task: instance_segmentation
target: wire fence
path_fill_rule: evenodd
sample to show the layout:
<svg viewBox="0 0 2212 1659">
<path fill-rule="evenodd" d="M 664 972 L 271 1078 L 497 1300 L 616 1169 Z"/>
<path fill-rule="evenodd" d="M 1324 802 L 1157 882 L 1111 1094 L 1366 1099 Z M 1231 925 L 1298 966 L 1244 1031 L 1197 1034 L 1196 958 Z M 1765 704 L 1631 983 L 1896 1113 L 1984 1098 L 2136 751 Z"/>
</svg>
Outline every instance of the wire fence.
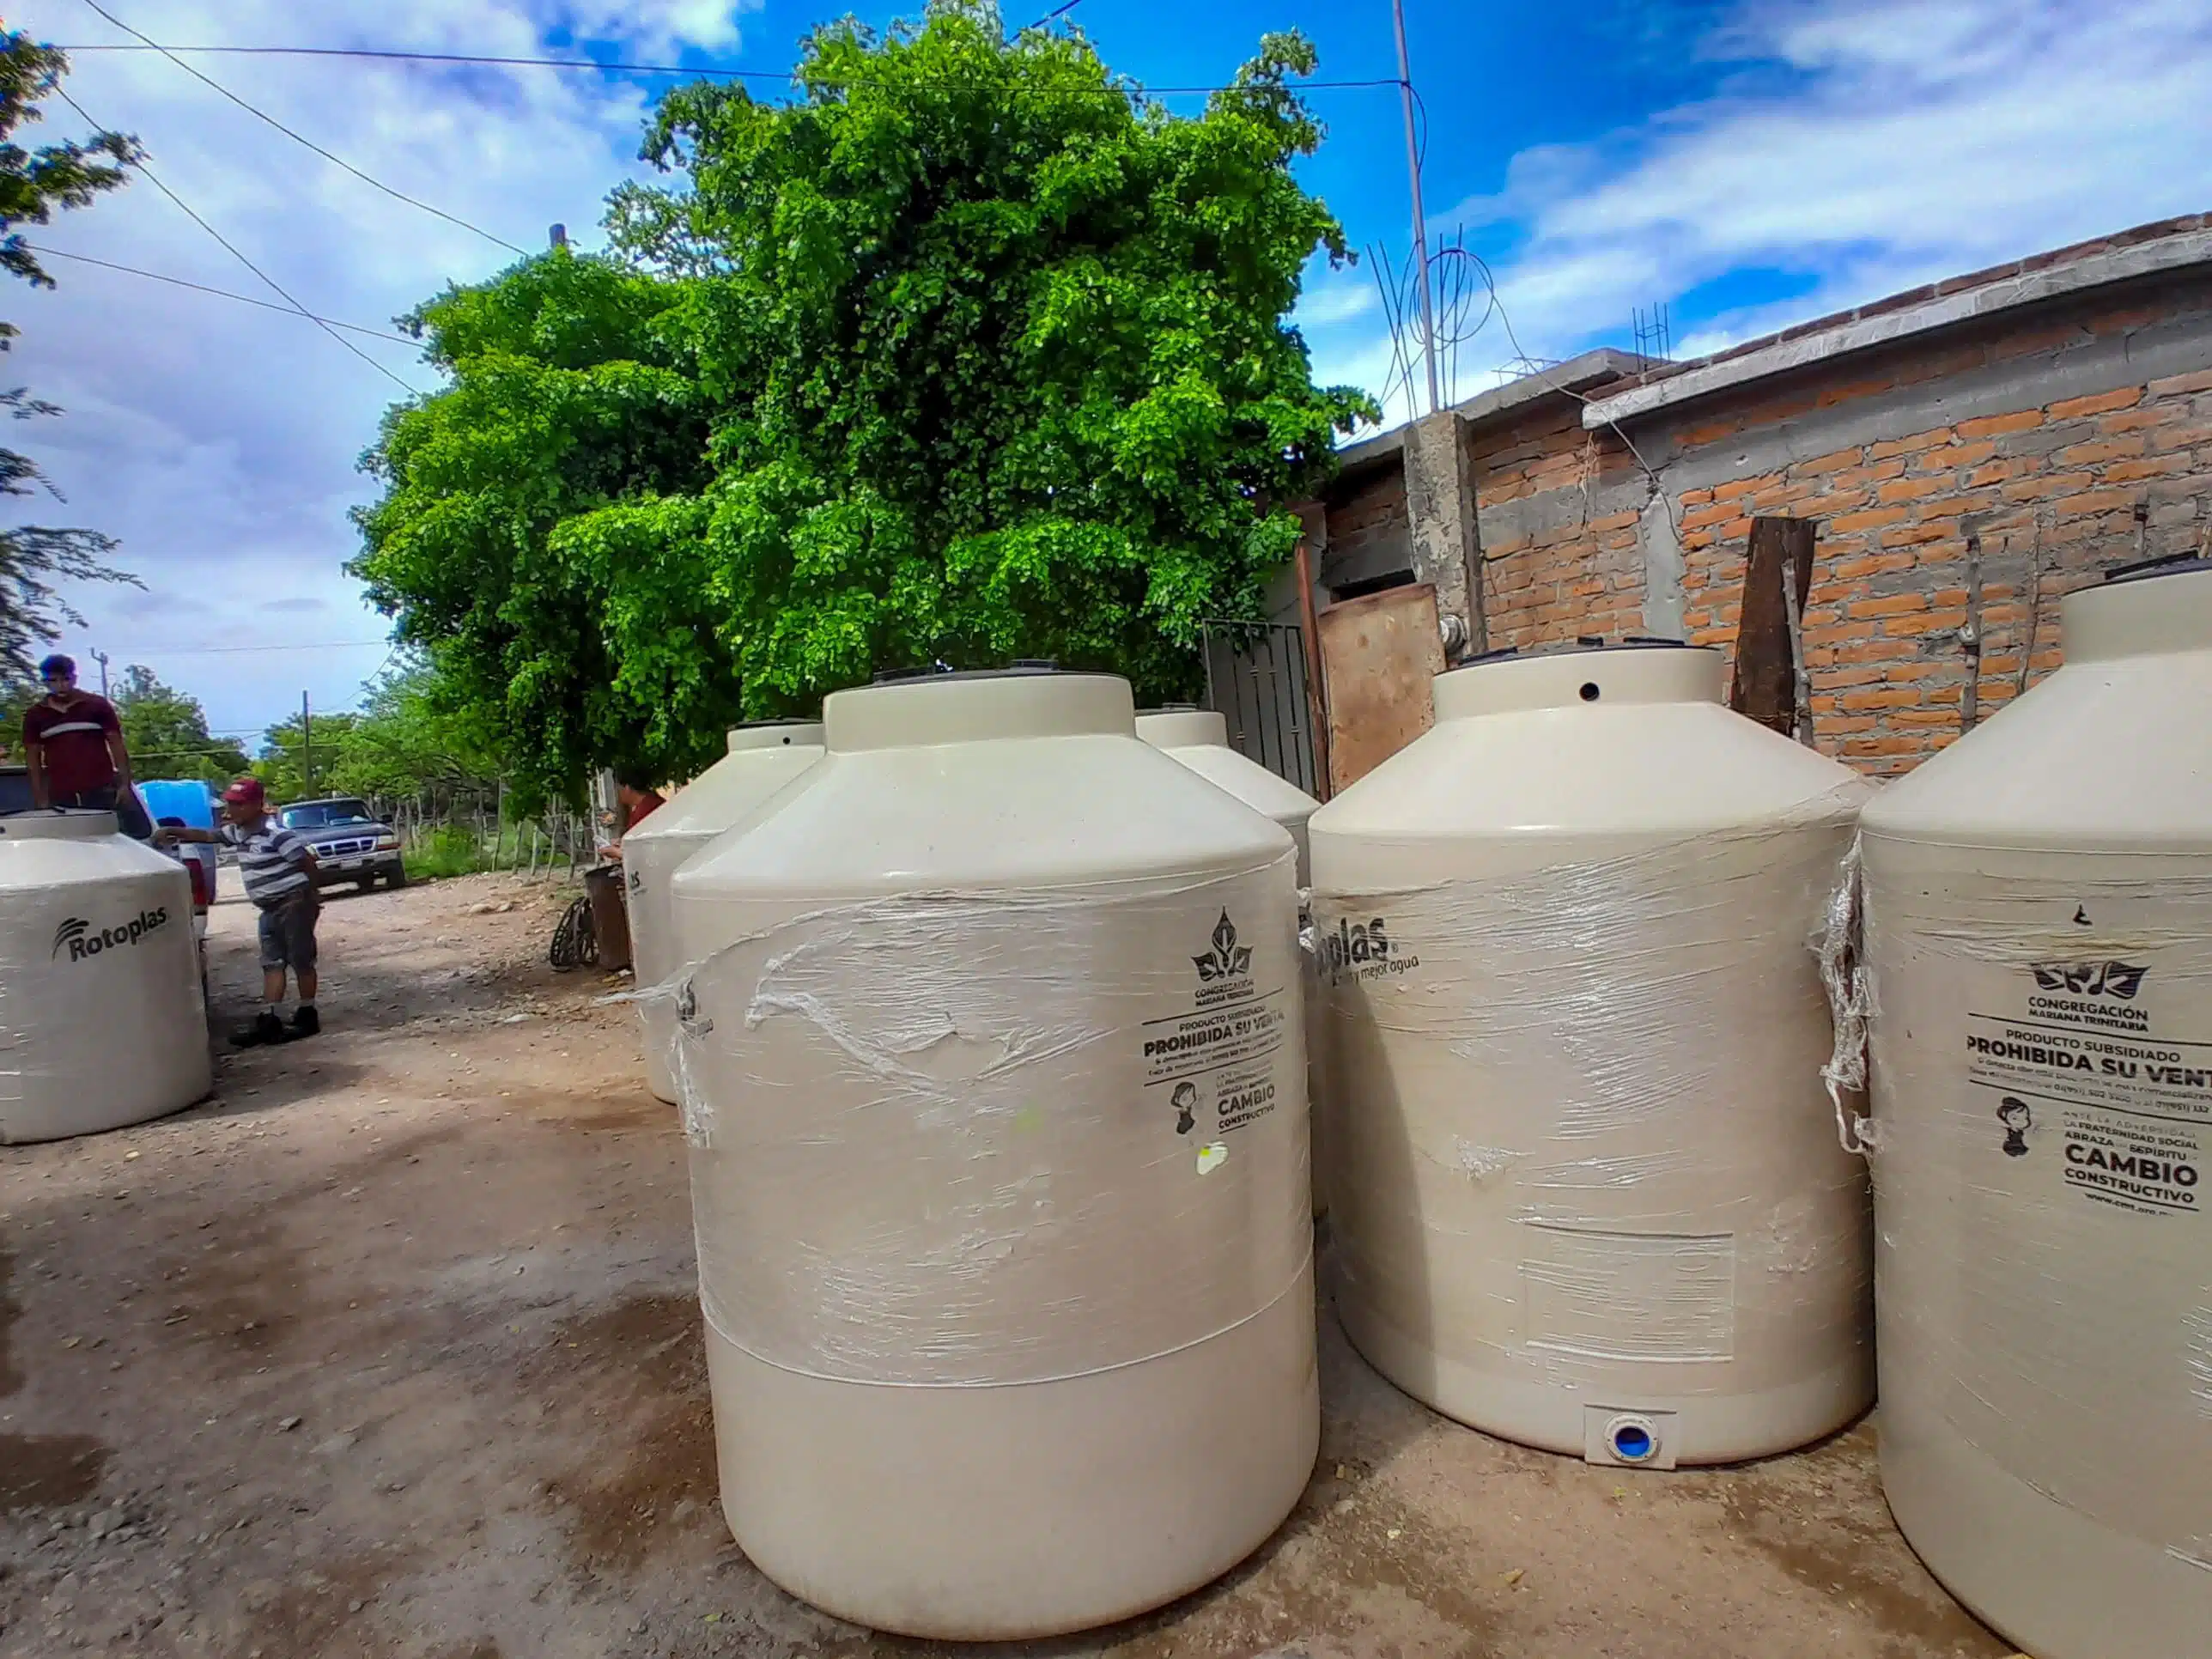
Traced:
<svg viewBox="0 0 2212 1659">
<path fill-rule="evenodd" d="M 376 817 L 397 831 L 410 878 L 425 878 L 489 872 L 511 872 L 535 878 L 576 879 L 595 862 L 602 838 L 593 817 L 560 805 L 526 820 L 508 817 L 502 792 L 470 800 L 370 799 Z"/>
</svg>

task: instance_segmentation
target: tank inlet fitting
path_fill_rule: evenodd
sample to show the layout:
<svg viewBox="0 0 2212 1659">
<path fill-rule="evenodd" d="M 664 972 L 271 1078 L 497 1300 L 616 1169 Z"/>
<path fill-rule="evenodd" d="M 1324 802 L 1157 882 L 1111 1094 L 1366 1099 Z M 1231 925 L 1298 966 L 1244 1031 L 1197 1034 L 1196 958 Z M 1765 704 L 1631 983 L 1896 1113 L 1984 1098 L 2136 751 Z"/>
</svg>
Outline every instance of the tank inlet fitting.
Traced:
<svg viewBox="0 0 2212 1659">
<path fill-rule="evenodd" d="M 1639 1467 L 1650 1465 L 1658 1459 L 1661 1450 L 1660 1437 L 1656 1425 L 1644 1416 L 1622 1414 L 1613 1419 L 1607 1425 L 1604 1443 L 1614 1459 L 1623 1464 Z"/>
</svg>

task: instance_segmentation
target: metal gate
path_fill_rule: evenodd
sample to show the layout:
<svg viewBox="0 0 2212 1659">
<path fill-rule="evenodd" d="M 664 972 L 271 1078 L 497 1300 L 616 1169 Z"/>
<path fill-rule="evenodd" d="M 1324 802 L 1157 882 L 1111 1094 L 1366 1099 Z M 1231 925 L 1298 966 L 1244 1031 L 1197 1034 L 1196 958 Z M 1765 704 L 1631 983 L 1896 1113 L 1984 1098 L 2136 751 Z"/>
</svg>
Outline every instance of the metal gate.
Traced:
<svg viewBox="0 0 2212 1659">
<path fill-rule="evenodd" d="M 1231 746 L 1311 794 L 1316 793 L 1316 770 L 1301 629 L 1292 624 L 1209 621 L 1203 623 L 1208 706 L 1225 716 Z"/>
</svg>

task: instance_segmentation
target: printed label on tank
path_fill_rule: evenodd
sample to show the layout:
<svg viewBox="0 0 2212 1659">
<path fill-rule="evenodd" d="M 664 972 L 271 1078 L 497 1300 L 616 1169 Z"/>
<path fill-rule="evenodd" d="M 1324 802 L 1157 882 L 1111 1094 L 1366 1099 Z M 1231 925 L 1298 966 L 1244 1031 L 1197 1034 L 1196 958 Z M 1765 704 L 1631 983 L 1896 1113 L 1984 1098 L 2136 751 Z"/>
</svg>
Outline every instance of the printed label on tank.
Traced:
<svg viewBox="0 0 2212 1659">
<path fill-rule="evenodd" d="M 2155 959 L 2147 953 L 2085 953 L 2079 958 L 2036 962 L 2007 975 L 1966 1022 L 1965 1057 L 1977 1115 L 1985 1119 L 1987 1150 L 2090 1201 L 2148 1216 L 2191 1215 L 2203 1207 L 2203 1150 L 2212 1139 L 2212 1030 L 2179 1032 L 2161 1012 L 2162 983 Z"/>
<path fill-rule="evenodd" d="M 1389 918 L 1377 915 L 1355 920 L 1348 916 L 1337 916 L 1333 927 L 1325 927 L 1317 933 L 1316 945 L 1323 975 L 1331 986 L 1350 981 L 1379 980 L 1407 973 L 1420 966 L 1419 957 L 1393 939 Z"/>
<path fill-rule="evenodd" d="M 1203 950 L 1191 956 L 1194 975 L 1190 1010 L 1144 1023 L 1143 1036 L 1146 1094 L 1179 1136 L 1209 1139 L 1231 1133 L 1272 1113 L 1278 1104 L 1274 1059 L 1283 1046 L 1288 1018 L 1282 985 L 1261 991 L 1252 973 L 1254 949 L 1241 941 L 1231 914 L 1224 908 Z"/>
</svg>

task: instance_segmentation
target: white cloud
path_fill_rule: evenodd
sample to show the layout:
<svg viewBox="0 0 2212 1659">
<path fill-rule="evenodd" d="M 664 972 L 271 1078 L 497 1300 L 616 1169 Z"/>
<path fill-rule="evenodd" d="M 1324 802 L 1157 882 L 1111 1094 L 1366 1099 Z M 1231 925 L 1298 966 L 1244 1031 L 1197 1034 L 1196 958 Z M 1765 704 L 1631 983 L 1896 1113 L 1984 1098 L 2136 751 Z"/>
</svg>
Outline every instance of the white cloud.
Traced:
<svg viewBox="0 0 2212 1659">
<path fill-rule="evenodd" d="M 1523 348 L 1538 356 L 1565 356 L 1599 339 L 1625 337 L 1631 312 L 1746 270 L 1781 271 L 1807 287 L 1794 302 L 1676 319 L 1684 352 L 2142 222 L 2212 207 L 2212 8 L 2193 0 L 1773 0 L 1745 6 L 1702 46 L 1736 70 L 1711 100 L 1668 111 L 1593 145 L 1533 149 L 1515 159 L 1505 190 L 1440 214 L 1440 225 L 1516 223 L 1524 232 L 1514 256 L 1498 264 L 1501 291 Z M 1513 353 L 1500 337 L 1486 350 L 1500 361 Z"/>
<path fill-rule="evenodd" d="M 281 716 L 307 688 L 319 707 L 343 707 L 385 658 L 385 627 L 341 569 L 358 545 L 345 510 L 374 493 L 354 465 L 398 388 L 307 322 L 56 259 L 59 291 L 0 290 L 0 313 L 23 328 L 4 373 L 69 410 L 9 436 L 45 462 L 70 499 L 18 516 L 99 528 L 121 538 L 118 562 L 145 580 L 149 592 L 81 586 L 71 594 L 94 626 L 69 633 L 64 648 L 144 662 L 203 697 L 217 727 L 254 726 Z M 631 173 L 650 94 L 629 79 L 557 70 L 422 66 L 369 61 L 209 56 L 189 60 L 208 76 L 370 174 L 526 249 L 541 247 L 552 222 L 588 240 L 611 185 Z M 452 281 L 482 280 L 516 257 L 494 242 L 393 200 L 300 147 L 155 53 L 82 52 L 64 87 L 98 120 L 137 134 L 160 179 L 313 311 L 379 328 Z M 353 0 L 301 9 L 269 0 L 101 0 L 119 18 L 164 42 L 295 42 L 529 56 L 561 37 L 616 41 L 625 57 L 664 59 L 692 47 L 733 50 L 749 0 Z M 143 179 L 31 235 L 35 242 L 273 300 L 252 275 Z M 38 0 L 11 10 L 10 25 L 65 45 L 126 40 L 77 3 Z M 417 388 L 434 380 L 410 346 L 364 339 L 361 349 Z M 57 102 L 28 140 L 80 131 L 79 118 Z M 297 645 L 327 648 L 205 653 L 210 647 Z"/>
</svg>

